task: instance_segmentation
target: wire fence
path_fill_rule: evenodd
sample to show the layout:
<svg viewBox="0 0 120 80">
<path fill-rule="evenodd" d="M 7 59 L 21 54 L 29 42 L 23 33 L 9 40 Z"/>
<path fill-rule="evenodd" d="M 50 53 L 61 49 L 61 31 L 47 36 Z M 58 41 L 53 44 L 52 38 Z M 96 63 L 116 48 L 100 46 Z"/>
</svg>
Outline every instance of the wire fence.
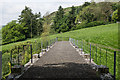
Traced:
<svg viewBox="0 0 120 80">
<path fill-rule="evenodd" d="M 89 54 L 90 56 L 89 61 L 90 59 L 90 63 L 92 60 L 98 65 L 104 65 L 109 68 L 109 72 L 114 76 L 114 80 L 116 78 L 118 78 L 118 70 L 120 69 L 117 68 L 118 62 L 117 63 L 118 55 L 117 55 L 119 51 L 118 49 L 114 49 L 109 47 L 97 44 L 91 43 L 92 42 L 87 42 L 84 40 L 76 40 L 72 38 L 69 38 L 69 40 L 72 44 L 78 48 L 80 48 L 81 52 L 81 54 L 85 53 L 83 54 Z"/>
<path fill-rule="evenodd" d="M 2 57 L 1 56 L 0 59 L 2 58 L 2 62 L 0 65 L 2 65 L 2 71 L 1 69 L 2 74 L 1 74 L 0 78 L 2 75 L 3 80 L 4 79 L 11 73 L 11 68 L 15 66 L 16 65 L 20 65 L 24 67 L 24 65 L 30 61 L 32 64 L 33 62 L 33 54 L 41 54 L 39 53 L 43 51 L 43 49 L 48 49 L 48 47 L 53 45 L 57 40 L 57 38 L 53 38 L 55 39 L 50 39 L 49 41 L 43 42 L 42 41 L 40 42 L 34 41 L 36 42 L 27 42 L 27 43 L 15 46 L 11 50 L 7 50 L 9 51 L 4 53 L 1 52 L 0 54 L 2 54 Z M 40 56 L 37 57 L 40 58 Z"/>
<path fill-rule="evenodd" d="M 91 43 L 92 42 L 87 42 L 84 40 L 76 40 L 72 38 L 66 37 L 56 37 L 56 38 L 48 40 L 49 41 L 41 42 L 43 41 L 39 42 L 35 41 L 36 42 L 28 42 L 28 43 L 16 46 L 8 52 L 2 53 L 3 54 L 2 57 L 2 64 L 1 63 L 0 65 L 2 65 L 2 73 L 2 77 L 7 76 L 10 72 L 10 64 L 11 66 L 11 67 L 15 65 L 25 65 L 31 58 L 31 63 L 33 62 L 32 59 L 33 59 L 32 56 L 34 54 L 40 54 L 38 53 L 43 52 L 43 49 L 47 49 L 51 46 L 57 41 L 69 41 L 75 46 L 81 50 L 81 54 L 89 54 L 90 56 L 90 62 L 93 61 L 98 65 L 104 65 L 108 67 L 109 68 L 109 72 L 115 77 L 113 78 L 117 78 L 118 76 L 118 67 L 115 65 L 118 65 L 118 62 L 116 60 L 118 59 L 118 55 L 117 55 L 119 51 L 120 50 L 115 49 L 105 46 L 97 44 Z M 38 57 L 40 57 L 39 55 Z"/>
</svg>

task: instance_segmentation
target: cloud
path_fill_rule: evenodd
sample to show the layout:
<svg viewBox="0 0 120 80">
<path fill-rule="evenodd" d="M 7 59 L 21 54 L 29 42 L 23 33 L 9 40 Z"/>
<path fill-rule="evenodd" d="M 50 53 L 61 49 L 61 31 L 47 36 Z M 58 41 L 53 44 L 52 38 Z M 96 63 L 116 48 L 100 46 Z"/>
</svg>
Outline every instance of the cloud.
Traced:
<svg viewBox="0 0 120 80">
<path fill-rule="evenodd" d="M 76 6 L 80 5 L 84 2 L 87 1 L 91 1 L 89 0 L 1 0 L 0 2 L 0 4 L 1 2 L 0 7 L 2 6 L 2 8 L 0 8 L 0 15 L 2 15 L 2 23 L 0 23 L 1 24 L 5 25 L 6 24 L 12 20 L 13 20 L 17 19 L 21 12 L 24 8 L 26 6 L 30 7 L 33 11 L 33 13 L 36 13 L 41 12 L 42 16 L 47 12 L 49 11 L 50 13 L 57 10 L 60 5 L 64 8 L 69 7 L 73 6 L 72 5 Z"/>
</svg>

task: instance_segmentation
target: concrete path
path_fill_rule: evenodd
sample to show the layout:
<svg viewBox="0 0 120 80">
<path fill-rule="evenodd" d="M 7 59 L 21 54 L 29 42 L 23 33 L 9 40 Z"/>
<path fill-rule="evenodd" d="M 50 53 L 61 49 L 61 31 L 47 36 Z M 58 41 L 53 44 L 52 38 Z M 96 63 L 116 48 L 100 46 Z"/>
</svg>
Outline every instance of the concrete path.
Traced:
<svg viewBox="0 0 120 80">
<path fill-rule="evenodd" d="M 90 80 L 91 78 L 91 80 L 95 80 L 99 79 L 99 78 L 94 70 L 93 71 L 89 64 L 87 64 L 83 58 L 83 57 L 80 56 L 78 52 L 74 49 L 68 41 L 62 41 L 60 42 L 56 42 L 53 48 L 51 49 L 45 54 L 26 71 L 19 79 L 20 80 L 22 80 L 22 78 L 78 78 Z"/>
</svg>

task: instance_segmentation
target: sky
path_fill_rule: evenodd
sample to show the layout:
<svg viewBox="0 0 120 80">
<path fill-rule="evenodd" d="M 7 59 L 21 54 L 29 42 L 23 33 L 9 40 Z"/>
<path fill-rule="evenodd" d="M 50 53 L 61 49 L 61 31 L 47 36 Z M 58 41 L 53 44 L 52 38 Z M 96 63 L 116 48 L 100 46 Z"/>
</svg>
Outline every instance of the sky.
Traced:
<svg viewBox="0 0 120 80">
<path fill-rule="evenodd" d="M 31 8 L 33 13 L 36 13 L 41 12 L 42 16 L 47 12 L 51 13 L 52 12 L 57 11 L 57 10 L 60 5 L 64 8 L 69 7 L 73 6 L 71 5 L 77 6 L 81 5 L 85 2 L 89 2 L 92 0 L 0 0 L 0 25 L 5 25 L 9 22 L 13 20 L 17 20 L 19 16 L 21 13 L 21 12 L 25 7 L 26 6 L 30 7 Z M 104 1 L 102 0 L 93 0 L 96 1 Z"/>
<path fill-rule="evenodd" d="M 71 5 L 78 6 L 84 3 L 85 2 L 89 1 L 89 2 L 92 0 L 0 0 L 0 25 L 5 25 L 9 22 L 13 20 L 17 20 L 19 16 L 21 13 L 21 12 L 25 7 L 26 6 L 30 7 L 31 8 L 33 13 L 36 13 L 41 12 L 42 16 L 47 12 L 51 13 L 52 12 L 56 11 L 60 5 L 64 8 L 69 7 L 73 6 Z"/>
</svg>

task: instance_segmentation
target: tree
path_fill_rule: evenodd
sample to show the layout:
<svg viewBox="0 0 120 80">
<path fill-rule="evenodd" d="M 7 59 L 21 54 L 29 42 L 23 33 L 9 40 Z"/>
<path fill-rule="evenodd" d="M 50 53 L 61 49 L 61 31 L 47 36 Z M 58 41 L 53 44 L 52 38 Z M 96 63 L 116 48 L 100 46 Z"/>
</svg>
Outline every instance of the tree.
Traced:
<svg viewBox="0 0 120 80">
<path fill-rule="evenodd" d="M 10 22 L 3 28 L 2 29 L 2 34 L 3 44 L 17 41 L 22 40 L 26 39 L 25 38 L 25 36 L 23 32 L 25 29 L 23 26 L 25 24 L 22 24 L 16 23 L 16 20 L 14 20 Z"/>
<path fill-rule="evenodd" d="M 75 10 L 76 10 L 74 6 L 72 6 L 71 9 L 70 13 L 69 11 L 68 22 L 68 26 L 70 30 L 72 27 L 75 27 L 75 18 L 76 20 Z"/>
<path fill-rule="evenodd" d="M 33 15 L 32 10 L 28 7 L 26 5 L 24 10 L 22 10 L 20 17 L 19 15 L 19 19 L 18 19 L 20 24 L 24 23 L 25 24 L 24 27 L 26 27 L 27 30 L 24 32 L 26 38 L 30 38 L 31 36 L 31 30 L 32 32 L 31 27 L 33 27 L 32 21 Z"/>
<path fill-rule="evenodd" d="M 100 3 L 99 4 L 99 5 L 101 9 L 101 14 L 104 16 L 101 16 L 105 19 L 103 20 L 107 22 L 108 20 L 109 22 L 109 19 L 113 11 L 112 7 L 112 3 L 110 2 L 102 2 Z"/>
<path fill-rule="evenodd" d="M 33 26 L 34 24 L 33 31 L 33 35 L 36 36 L 34 35 L 40 36 L 41 32 L 42 34 L 43 28 L 43 19 L 41 17 L 41 13 L 39 12 L 40 13 L 35 13 L 33 20 Z"/>
<path fill-rule="evenodd" d="M 41 17 L 41 13 L 40 12 L 38 13 L 33 14 L 31 9 L 28 7 L 26 5 L 24 10 L 22 10 L 20 17 L 19 15 L 19 19 L 18 19 L 20 24 L 24 23 L 24 27 L 26 28 L 26 31 L 24 31 L 25 37 L 28 38 L 38 35 L 40 35 L 42 32 L 42 28 L 43 30 L 42 26 L 42 22 L 43 22 Z"/>
<path fill-rule="evenodd" d="M 91 4 L 90 2 L 86 2 L 81 6 L 84 7 L 85 7 Z"/>
<path fill-rule="evenodd" d="M 118 10 L 117 10 L 113 12 L 112 19 L 114 22 L 118 21 Z"/>
<path fill-rule="evenodd" d="M 64 16 L 64 12 L 62 6 L 59 6 L 59 8 L 57 12 L 56 13 L 54 20 L 54 25 L 53 26 L 54 30 L 58 32 L 59 34 L 61 30 L 60 31 L 60 26 L 61 26 L 63 22 L 61 22 Z"/>
</svg>

